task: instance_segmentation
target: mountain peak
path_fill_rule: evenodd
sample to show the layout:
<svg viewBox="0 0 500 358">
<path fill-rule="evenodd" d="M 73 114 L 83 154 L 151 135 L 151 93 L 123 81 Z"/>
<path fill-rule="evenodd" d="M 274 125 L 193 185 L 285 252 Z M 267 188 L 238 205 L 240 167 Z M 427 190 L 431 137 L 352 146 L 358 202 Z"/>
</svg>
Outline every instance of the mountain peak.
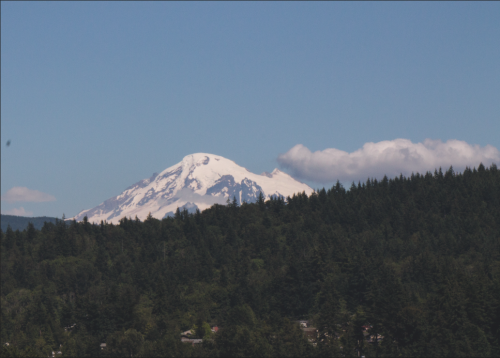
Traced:
<svg viewBox="0 0 500 358">
<path fill-rule="evenodd" d="M 183 158 L 182 162 L 191 162 L 189 163 L 195 162 L 195 163 L 207 160 L 214 159 L 219 159 L 223 157 L 221 157 L 213 154 L 205 153 L 194 153 L 192 154 L 187 155 Z"/>
<path fill-rule="evenodd" d="M 106 221 L 116 223 L 124 216 L 144 220 L 150 212 L 153 217 L 160 219 L 173 214 L 177 208 L 182 208 L 194 213 L 195 209 L 203 210 L 216 203 L 225 204 L 228 198 L 235 198 L 239 204 L 243 202 L 255 202 L 260 192 L 267 198 L 274 196 L 291 196 L 295 193 L 304 191 L 309 194 L 313 192 L 310 187 L 294 179 L 287 174 L 277 169 L 270 173 L 265 172 L 260 175 L 252 173 L 245 168 L 238 165 L 233 161 L 218 155 L 203 153 L 194 153 L 184 157 L 181 162 L 136 183 L 117 196 L 109 199 L 94 208 L 83 211 L 73 218 L 81 221 L 85 215 L 89 221 L 94 222 Z"/>
</svg>

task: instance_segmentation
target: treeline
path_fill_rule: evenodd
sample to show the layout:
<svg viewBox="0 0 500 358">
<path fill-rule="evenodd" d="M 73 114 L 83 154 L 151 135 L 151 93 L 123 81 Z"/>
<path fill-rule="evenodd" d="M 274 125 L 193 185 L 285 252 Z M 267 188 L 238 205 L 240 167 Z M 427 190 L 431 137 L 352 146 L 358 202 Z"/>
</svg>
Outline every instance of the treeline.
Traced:
<svg viewBox="0 0 500 358">
<path fill-rule="evenodd" d="M 0 217 L 1 230 L 5 232 L 9 225 L 12 230 L 19 230 L 21 231 L 27 228 L 28 224 L 31 222 L 36 229 L 41 229 L 46 222 L 50 222 L 55 223 L 58 219 L 54 217 L 26 217 L 10 215 L 3 215 L 3 213 Z"/>
<path fill-rule="evenodd" d="M 348 191 L 338 183 L 329 190 L 322 189 L 310 195 L 298 194 L 284 202 L 280 198 L 238 206 L 235 200 L 227 206 L 216 205 L 201 213 L 176 212 L 175 218 L 138 220 L 123 218 L 119 225 L 80 223 L 46 223 L 40 231 L 30 225 L 22 232 L 9 229 L 1 233 L 1 331 L 2 355 L 46 356 L 58 351 L 64 356 L 436 356 L 500 356 L 500 173 L 495 164 L 488 168 L 481 166 L 456 175 L 451 167 L 448 171 L 353 184 Z M 298 319 L 308 319 L 320 331 L 317 345 L 310 344 L 297 324 Z M 181 343 L 180 333 L 190 329 L 204 342 L 196 345 Z M 364 340 L 363 325 L 377 338 L 373 344 Z M 221 327 L 215 335 L 208 330 L 212 326 Z"/>
</svg>

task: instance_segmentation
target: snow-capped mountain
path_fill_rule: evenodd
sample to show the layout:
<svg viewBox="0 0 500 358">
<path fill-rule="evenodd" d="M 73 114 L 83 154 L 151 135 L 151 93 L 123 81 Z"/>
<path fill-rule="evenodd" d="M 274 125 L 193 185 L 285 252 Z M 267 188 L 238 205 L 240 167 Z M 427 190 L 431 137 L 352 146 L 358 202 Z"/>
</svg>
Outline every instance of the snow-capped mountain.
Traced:
<svg viewBox="0 0 500 358">
<path fill-rule="evenodd" d="M 314 191 L 305 184 L 301 183 L 282 171 L 276 169 L 271 173 L 254 174 L 230 160 L 220 156 L 202 153 L 187 155 L 181 162 L 164 170 L 127 188 L 119 195 L 109 199 L 94 208 L 82 211 L 73 218 L 80 222 L 86 215 L 89 221 L 98 223 L 102 220 L 117 224 L 122 217 L 138 218 L 143 221 L 149 214 L 158 219 L 173 215 L 177 208 L 184 209 L 194 213 L 197 208 L 201 211 L 215 204 L 226 204 L 227 200 L 235 197 L 239 204 L 245 201 L 250 203 L 256 201 L 261 191 L 266 198 L 273 196 L 291 196 L 295 193 L 304 192 L 309 195 Z"/>
</svg>

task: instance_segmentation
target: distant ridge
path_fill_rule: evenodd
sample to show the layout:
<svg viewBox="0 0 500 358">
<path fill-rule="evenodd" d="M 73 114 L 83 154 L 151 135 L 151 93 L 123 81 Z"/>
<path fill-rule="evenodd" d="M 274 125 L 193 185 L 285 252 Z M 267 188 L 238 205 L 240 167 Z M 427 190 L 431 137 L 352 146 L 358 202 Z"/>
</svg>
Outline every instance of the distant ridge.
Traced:
<svg viewBox="0 0 500 358">
<path fill-rule="evenodd" d="M 238 204 L 256 202 L 261 191 L 266 200 L 272 197 L 281 197 L 285 198 L 299 192 L 309 195 L 314 191 L 309 186 L 296 180 L 289 175 L 275 168 L 271 173 L 255 174 L 232 161 L 221 156 L 204 153 L 198 153 L 185 156 L 181 162 L 166 169 L 159 173 L 154 173 L 150 178 L 144 179 L 129 187 L 119 195 L 109 199 L 94 208 L 82 211 L 73 218 L 80 222 L 86 215 L 90 223 L 99 223 L 101 220 L 117 224 L 122 217 L 145 219 L 150 212 L 153 217 L 160 219 L 174 215 L 177 208 L 193 213 L 197 210 L 203 211 L 215 204 L 226 204 L 227 200 L 235 198 Z"/>
<path fill-rule="evenodd" d="M 44 216 L 42 217 L 28 217 L 9 215 L 3 215 L 3 213 L 0 217 L 1 225 L 1 229 L 4 233 L 6 231 L 8 226 L 10 225 L 11 229 L 15 231 L 16 229 L 21 231 L 27 228 L 29 222 L 33 223 L 34 227 L 37 229 L 41 229 L 45 222 L 49 222 L 54 223 L 58 220 L 62 220 L 57 218 Z"/>
</svg>

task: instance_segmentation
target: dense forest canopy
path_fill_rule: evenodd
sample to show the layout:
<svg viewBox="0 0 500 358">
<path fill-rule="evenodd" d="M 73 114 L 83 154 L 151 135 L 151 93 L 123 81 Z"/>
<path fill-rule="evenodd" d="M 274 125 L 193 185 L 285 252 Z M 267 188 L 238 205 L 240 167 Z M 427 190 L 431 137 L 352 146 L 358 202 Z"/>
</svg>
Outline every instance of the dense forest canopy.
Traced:
<svg viewBox="0 0 500 358">
<path fill-rule="evenodd" d="M 347 190 L 338 183 L 329 190 L 322 189 L 309 196 L 299 194 L 287 200 L 276 199 L 238 206 L 235 202 L 192 214 L 178 211 L 174 218 L 137 220 L 123 218 L 118 225 L 103 223 L 94 226 L 88 222 L 46 223 L 40 231 L 30 225 L 23 231 L 7 230 L 1 233 L 1 331 L 2 355 L 48 355 L 61 350 L 61 356 L 449 356 L 500 356 L 500 173 L 495 165 L 488 168 L 481 166 L 456 174 L 452 169 L 419 175 L 354 184 Z M 318 330 L 314 345 L 308 340 L 296 321 L 306 319 Z M 190 330 L 203 344 L 181 343 L 181 332 Z M 363 332 L 368 330 L 375 339 L 369 342 Z M 214 326 L 220 327 L 216 334 L 209 329 Z"/>
</svg>

